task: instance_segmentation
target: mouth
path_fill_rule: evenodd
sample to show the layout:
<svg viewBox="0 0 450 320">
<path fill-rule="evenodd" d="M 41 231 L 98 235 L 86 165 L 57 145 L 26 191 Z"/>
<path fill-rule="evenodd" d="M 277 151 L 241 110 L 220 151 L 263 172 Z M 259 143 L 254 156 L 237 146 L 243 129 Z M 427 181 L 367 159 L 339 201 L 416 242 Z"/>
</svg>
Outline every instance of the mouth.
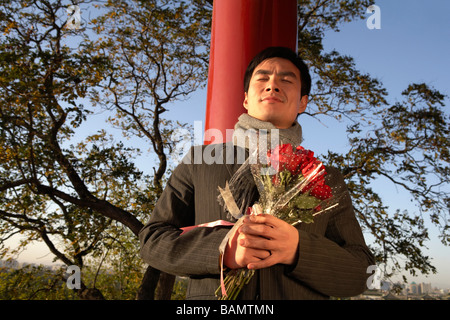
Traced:
<svg viewBox="0 0 450 320">
<path fill-rule="evenodd" d="M 273 95 L 268 95 L 270 96 L 263 97 L 261 100 L 261 101 L 269 103 L 284 102 L 284 99 L 280 97 Z"/>
</svg>

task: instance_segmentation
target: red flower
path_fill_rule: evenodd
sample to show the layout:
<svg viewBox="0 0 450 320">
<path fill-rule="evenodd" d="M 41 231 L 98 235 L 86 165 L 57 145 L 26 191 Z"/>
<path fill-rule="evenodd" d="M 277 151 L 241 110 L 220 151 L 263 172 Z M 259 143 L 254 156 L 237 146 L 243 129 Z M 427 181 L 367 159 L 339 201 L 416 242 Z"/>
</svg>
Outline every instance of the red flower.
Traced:
<svg viewBox="0 0 450 320">
<path fill-rule="evenodd" d="M 332 191 L 330 187 L 324 183 L 324 179 L 322 177 L 315 185 L 312 190 L 311 189 L 310 195 L 315 197 L 321 200 L 325 200 L 331 198 L 332 196 Z"/>
<path fill-rule="evenodd" d="M 271 166 L 279 172 L 284 170 L 288 170 L 290 172 L 294 175 L 301 173 L 303 168 L 307 166 L 310 163 L 315 160 L 313 151 L 307 150 L 303 148 L 304 147 L 299 146 L 295 148 L 289 144 L 278 145 L 274 150 L 268 152 L 268 158 Z"/>
<path fill-rule="evenodd" d="M 324 168 L 320 168 L 324 171 L 324 173 L 312 178 L 311 183 L 306 186 L 304 192 L 306 192 L 312 188 L 310 194 L 315 197 L 322 200 L 326 200 L 332 196 L 331 188 L 327 185 L 325 183 L 324 177 L 326 173 Z M 321 170 L 317 170 L 318 166 L 323 164 L 317 160 L 310 163 L 305 167 L 303 168 L 302 173 L 305 177 L 316 174 Z"/>
<path fill-rule="evenodd" d="M 293 175 L 301 174 L 311 180 L 306 187 L 301 191 L 304 193 L 310 191 L 310 194 L 318 199 L 325 200 L 332 196 L 331 189 L 324 181 L 324 173 L 313 177 L 310 176 L 317 173 L 321 170 L 316 170 L 322 163 L 314 157 L 314 152 L 303 148 L 302 146 L 294 147 L 289 144 L 283 144 L 278 146 L 273 150 L 268 152 L 268 158 L 271 166 L 279 172 L 286 170 L 290 172 Z M 272 177 L 272 183 L 277 186 L 280 182 L 280 178 L 278 173 Z"/>
</svg>

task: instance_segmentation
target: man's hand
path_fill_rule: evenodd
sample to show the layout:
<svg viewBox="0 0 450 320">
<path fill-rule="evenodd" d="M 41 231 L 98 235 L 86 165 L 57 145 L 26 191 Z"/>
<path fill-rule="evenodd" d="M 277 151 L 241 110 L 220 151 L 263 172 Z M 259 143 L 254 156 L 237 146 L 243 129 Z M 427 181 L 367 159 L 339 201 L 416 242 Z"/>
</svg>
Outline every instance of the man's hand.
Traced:
<svg viewBox="0 0 450 320">
<path fill-rule="evenodd" d="M 227 246 L 224 253 L 224 263 L 227 267 L 232 269 L 245 268 L 249 264 L 260 261 L 270 256 L 270 251 L 257 248 L 245 247 L 240 244 L 250 239 L 256 237 L 251 235 L 247 235 L 241 232 L 242 226 L 237 229 L 234 232 L 229 238 Z"/>
<path fill-rule="evenodd" d="M 225 265 L 231 269 L 246 267 L 249 269 L 259 269 L 269 267 L 279 263 L 289 265 L 293 264 L 297 258 L 297 251 L 299 238 L 297 229 L 289 224 L 269 214 L 261 214 L 259 215 L 252 215 L 245 217 L 243 225 L 230 237 L 224 258 Z"/>
<path fill-rule="evenodd" d="M 284 221 L 277 218 L 269 214 L 262 214 L 258 215 L 250 215 L 244 220 L 244 224 L 239 230 L 244 236 L 240 243 L 243 247 L 270 251 L 271 255 L 259 261 L 252 262 L 247 265 L 247 269 L 259 269 L 269 267 L 279 263 L 289 265 L 293 264 L 296 260 L 297 256 L 299 237 L 297 229 Z"/>
</svg>

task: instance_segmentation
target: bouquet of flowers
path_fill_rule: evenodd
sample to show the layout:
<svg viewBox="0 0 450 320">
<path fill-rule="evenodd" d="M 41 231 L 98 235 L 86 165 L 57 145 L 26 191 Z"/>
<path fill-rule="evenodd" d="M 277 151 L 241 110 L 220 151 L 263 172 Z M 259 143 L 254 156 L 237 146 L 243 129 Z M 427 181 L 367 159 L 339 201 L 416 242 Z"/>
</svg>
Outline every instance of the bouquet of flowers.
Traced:
<svg viewBox="0 0 450 320">
<path fill-rule="evenodd" d="M 312 223 L 315 216 L 338 205 L 326 203 L 333 197 L 331 188 L 325 182 L 326 171 L 324 165 L 314 157 L 314 153 L 299 146 L 295 147 L 289 144 L 283 144 L 268 152 L 266 163 L 250 164 L 250 168 L 260 195 L 260 200 L 253 206 L 252 214 L 259 213 L 271 214 L 293 225 L 300 223 Z M 236 299 L 243 286 L 247 284 L 254 274 L 254 270 L 242 269 L 230 270 L 224 280 L 222 270 L 221 275 L 221 286 L 217 289 L 216 294 L 220 300 L 232 300 Z M 238 227 L 238 221 L 234 227 Z"/>
</svg>

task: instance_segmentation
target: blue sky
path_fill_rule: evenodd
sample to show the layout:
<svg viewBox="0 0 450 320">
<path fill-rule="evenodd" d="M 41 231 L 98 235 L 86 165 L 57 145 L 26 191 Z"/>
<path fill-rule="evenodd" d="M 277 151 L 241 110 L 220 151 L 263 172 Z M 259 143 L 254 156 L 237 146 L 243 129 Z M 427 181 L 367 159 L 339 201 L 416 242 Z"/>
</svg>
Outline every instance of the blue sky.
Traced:
<svg viewBox="0 0 450 320">
<path fill-rule="evenodd" d="M 359 70 L 379 79 L 388 90 L 390 103 L 395 101 L 408 84 L 425 82 L 446 95 L 450 95 L 450 0 L 382 0 L 374 2 L 381 8 L 381 29 L 367 29 L 366 20 L 360 20 L 342 25 L 339 32 L 328 32 L 325 37 L 324 46 L 327 52 L 334 49 L 339 52 L 353 57 Z M 346 124 L 324 119 L 324 125 L 305 117 L 300 117 L 305 139 L 304 146 L 313 150 L 318 154 L 325 153 L 328 149 L 335 150 L 348 147 L 345 130 Z M 443 246 L 437 238 L 436 231 L 431 229 L 431 239 L 428 243 L 428 255 L 432 257 L 439 274 L 426 278 L 421 276 L 410 281 L 431 283 L 442 288 L 450 288 L 450 248 Z M 195 121 L 205 121 L 206 89 L 196 91 L 187 101 L 175 103 L 171 109 L 170 117 L 193 125 Z M 386 196 L 386 203 L 394 209 L 407 207 L 410 199 L 400 190 L 393 188 Z M 51 259 L 43 246 L 37 246 L 25 253 L 22 259 L 27 260 L 31 259 L 38 263 L 43 263 Z M 447 110 L 450 102 L 447 98 Z M 371 15 L 366 13 L 367 18 Z"/>
</svg>

